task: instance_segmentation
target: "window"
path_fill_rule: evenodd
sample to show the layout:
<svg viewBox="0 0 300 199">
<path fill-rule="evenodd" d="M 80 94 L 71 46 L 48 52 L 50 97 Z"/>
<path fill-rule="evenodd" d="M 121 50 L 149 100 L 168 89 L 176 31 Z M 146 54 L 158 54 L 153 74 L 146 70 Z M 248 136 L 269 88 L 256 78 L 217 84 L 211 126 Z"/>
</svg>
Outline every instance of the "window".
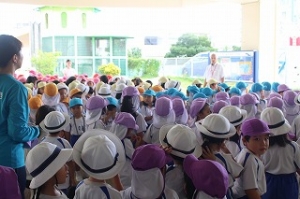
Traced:
<svg viewBox="0 0 300 199">
<path fill-rule="evenodd" d="M 113 56 L 126 56 L 126 39 L 122 38 L 114 38 L 113 41 Z"/>
<path fill-rule="evenodd" d="M 110 56 L 110 42 L 109 38 L 95 38 L 95 55 L 98 56 L 104 57 L 109 56 Z"/>
<path fill-rule="evenodd" d="M 94 72 L 93 71 L 93 59 L 79 59 L 77 60 L 78 64 L 78 74 L 87 74 L 88 76 L 92 76 Z"/>
<path fill-rule="evenodd" d="M 61 15 L 61 24 L 62 28 L 66 28 L 67 26 L 67 16 L 66 12 L 62 12 Z"/>
<path fill-rule="evenodd" d="M 48 22 L 49 24 L 48 17 L 48 13 L 46 13 L 45 16 L 45 27 L 47 30 L 49 26 Z"/>
<path fill-rule="evenodd" d="M 52 37 L 45 37 L 43 38 L 42 39 L 42 48 L 43 52 L 52 52 L 53 50 Z"/>
<path fill-rule="evenodd" d="M 82 13 L 82 28 L 86 28 L 87 18 L 86 17 L 86 13 Z"/>
<path fill-rule="evenodd" d="M 73 56 L 75 55 L 74 44 L 74 37 L 70 36 L 57 36 L 59 37 L 55 37 L 55 51 L 61 52 L 62 54 L 62 56 Z"/>
<path fill-rule="evenodd" d="M 156 37 L 151 37 L 153 36 L 149 37 L 150 36 L 144 38 L 144 45 L 158 45 L 158 38 Z"/>
<path fill-rule="evenodd" d="M 90 37 L 78 37 L 77 40 L 77 52 L 78 56 L 93 56 L 93 55 L 92 38 Z"/>
</svg>

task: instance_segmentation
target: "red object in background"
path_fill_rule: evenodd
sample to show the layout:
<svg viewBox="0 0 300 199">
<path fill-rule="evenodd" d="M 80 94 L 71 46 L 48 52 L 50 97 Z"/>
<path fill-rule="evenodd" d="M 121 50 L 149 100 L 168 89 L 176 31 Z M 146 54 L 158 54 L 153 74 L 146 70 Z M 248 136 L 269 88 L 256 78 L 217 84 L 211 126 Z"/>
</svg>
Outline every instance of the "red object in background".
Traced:
<svg viewBox="0 0 300 199">
<path fill-rule="evenodd" d="M 300 46 L 300 37 L 290 37 L 289 40 L 289 45 L 292 46 Z"/>
</svg>

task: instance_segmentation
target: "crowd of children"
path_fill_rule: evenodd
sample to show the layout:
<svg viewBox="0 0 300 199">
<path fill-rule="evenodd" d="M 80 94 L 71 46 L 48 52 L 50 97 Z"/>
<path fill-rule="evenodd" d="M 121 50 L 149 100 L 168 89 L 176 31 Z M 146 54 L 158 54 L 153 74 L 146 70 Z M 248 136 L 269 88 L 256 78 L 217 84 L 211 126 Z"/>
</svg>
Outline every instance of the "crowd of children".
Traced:
<svg viewBox="0 0 300 199">
<path fill-rule="evenodd" d="M 185 94 L 181 90 L 181 85 L 179 81 L 162 77 L 157 82 L 143 81 L 139 78 L 129 80 L 123 77 L 100 76 L 96 74 L 91 78 L 81 75 L 67 79 L 61 79 L 56 76 L 43 76 L 32 71 L 26 82 L 23 76 L 16 77 L 28 90 L 28 103 L 30 110 L 29 124 L 40 126 L 40 137 L 30 144 L 31 148 L 26 150 L 26 167 L 31 199 L 64 199 L 68 198 L 83 199 L 205 199 L 298 199 L 299 193 L 298 172 L 300 175 L 300 150 L 298 145 L 300 134 L 300 94 L 283 84 L 265 82 L 248 85 L 244 82 L 238 82 L 231 87 L 224 83 L 220 84 L 214 79 L 208 80 L 208 86 L 203 88 L 199 80 L 192 81 Z"/>
</svg>

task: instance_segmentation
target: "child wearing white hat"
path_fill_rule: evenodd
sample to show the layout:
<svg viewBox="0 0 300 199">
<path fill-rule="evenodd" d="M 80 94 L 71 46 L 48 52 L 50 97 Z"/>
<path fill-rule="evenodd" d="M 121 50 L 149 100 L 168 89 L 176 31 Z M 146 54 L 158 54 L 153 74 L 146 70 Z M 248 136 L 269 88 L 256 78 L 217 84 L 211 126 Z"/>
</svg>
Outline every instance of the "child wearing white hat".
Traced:
<svg viewBox="0 0 300 199">
<path fill-rule="evenodd" d="M 66 163 L 72 155 L 72 149 L 61 149 L 55 145 L 48 142 L 43 142 L 34 147 L 32 150 L 30 150 L 26 158 L 26 167 L 31 176 L 33 177 L 29 187 L 34 190 L 33 199 L 47 199 L 51 198 L 62 199 L 68 199 L 66 195 L 62 191 L 58 189 L 56 185 L 63 184 L 66 180 L 68 169 Z"/>
<path fill-rule="evenodd" d="M 236 131 L 235 127 L 229 122 L 227 118 L 219 114 L 211 114 L 203 119 L 202 123 L 195 123 L 202 136 L 203 140 L 202 147 L 206 149 L 208 147 L 210 151 L 214 153 L 216 157 L 216 161 L 223 165 L 226 170 L 228 171 L 229 175 L 229 187 L 228 191 L 226 195 L 228 199 L 232 199 L 232 192 L 231 187 L 233 187 L 235 179 L 242 173 L 243 167 L 234 160 L 231 154 L 227 154 L 221 153 L 221 149 L 224 144 L 225 140 L 234 135 Z"/>
<path fill-rule="evenodd" d="M 59 108 L 62 113 L 69 114 L 69 108 L 68 103 L 69 105 L 69 100 L 68 93 L 69 95 L 69 90 L 68 86 L 64 83 L 63 84 L 62 82 L 57 84 L 58 91 L 60 95 L 60 101 L 58 105 Z"/>
<path fill-rule="evenodd" d="M 270 147 L 262 157 L 263 162 L 265 166 L 266 177 L 267 183 L 267 193 L 262 197 L 267 198 L 278 199 L 285 198 L 294 199 L 298 199 L 299 193 L 299 188 L 296 176 L 296 172 L 300 174 L 300 151 L 299 147 L 296 142 L 290 141 L 288 138 L 288 133 L 291 129 L 291 127 L 285 118 L 281 110 L 277 108 L 273 107 L 269 107 L 264 110 L 261 114 L 261 119 L 267 123 L 270 129 L 271 133 L 269 141 L 270 143 Z"/>
<path fill-rule="evenodd" d="M 180 199 L 184 199 L 187 198 L 184 188 L 185 184 L 183 166 L 183 162 L 186 156 L 190 154 L 195 155 L 198 159 L 202 154 L 202 147 L 198 144 L 196 136 L 192 129 L 184 125 L 180 124 L 168 124 L 170 125 L 165 125 L 160 128 L 159 135 L 159 139 L 161 144 L 163 148 L 167 147 L 172 149 L 170 154 L 174 162 L 174 164 L 168 167 L 166 171 L 166 175 L 165 180 L 168 187 L 176 191 Z"/>
<path fill-rule="evenodd" d="M 230 123 L 235 127 L 236 131 L 236 133 L 228 139 L 225 143 L 226 147 L 232 155 L 234 157 L 236 157 L 241 150 L 243 145 L 241 145 L 241 134 L 240 130 L 242 122 L 244 121 L 247 116 L 247 112 L 235 106 L 230 106 L 232 105 L 224 107 L 220 110 L 219 114 L 222 115 L 227 118 Z"/>
<path fill-rule="evenodd" d="M 125 156 L 124 147 L 122 143 L 118 137 L 110 132 L 100 129 L 93 129 L 86 132 L 80 137 L 74 146 L 73 151 L 73 157 L 76 164 L 80 166 L 82 170 L 86 172 L 89 176 L 88 178 L 80 182 L 77 186 L 74 199 L 86 199 L 90 198 L 109 199 L 122 199 L 121 194 L 115 189 L 105 182 L 109 179 L 114 179 L 115 183 L 119 184 L 119 189 L 122 189 L 119 179 L 118 175 L 123 167 L 126 161 Z"/>
<path fill-rule="evenodd" d="M 118 114 L 117 114 L 112 124 L 110 131 L 111 132 L 117 136 L 121 141 L 124 147 L 125 152 L 126 156 L 126 160 L 125 164 L 120 173 L 120 177 L 121 181 L 122 184 L 125 189 L 131 186 L 131 182 L 132 168 L 131 163 L 132 155 L 134 151 L 134 149 L 133 145 L 131 141 L 132 135 L 135 135 L 134 131 L 138 129 L 138 126 L 134 118 L 130 113 L 122 112 Z"/>
<path fill-rule="evenodd" d="M 40 123 L 40 127 L 47 133 L 47 136 L 42 139 L 42 142 L 48 142 L 53 144 L 57 146 L 58 148 L 63 149 L 72 149 L 72 148 L 69 142 L 65 139 L 60 137 L 59 135 L 64 128 L 69 125 L 70 120 L 68 115 L 65 115 L 58 111 L 52 111 L 46 115 L 45 119 Z M 65 193 L 67 188 L 68 189 L 70 185 L 74 186 L 76 185 L 74 175 L 74 168 L 71 156 L 68 160 L 67 164 L 69 168 L 69 175 L 67 175 L 66 182 L 62 184 L 58 184 L 58 188 L 64 191 Z"/>
</svg>

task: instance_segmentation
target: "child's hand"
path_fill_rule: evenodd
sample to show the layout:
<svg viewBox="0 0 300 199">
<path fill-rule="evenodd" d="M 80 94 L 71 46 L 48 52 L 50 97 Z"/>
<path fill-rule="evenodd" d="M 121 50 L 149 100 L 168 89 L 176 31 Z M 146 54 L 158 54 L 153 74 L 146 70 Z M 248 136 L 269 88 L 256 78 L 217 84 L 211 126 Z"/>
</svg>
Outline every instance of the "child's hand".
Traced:
<svg viewBox="0 0 300 199">
<path fill-rule="evenodd" d="M 226 147 L 225 143 L 222 143 L 221 148 L 222 151 L 226 154 L 231 154 L 231 153 L 227 147 Z"/>
<path fill-rule="evenodd" d="M 165 152 L 167 154 L 171 154 L 172 150 L 172 147 L 167 147 L 169 146 L 166 147 L 160 146 Z"/>
<path fill-rule="evenodd" d="M 207 145 L 206 147 L 201 149 L 203 150 L 202 154 L 202 157 L 205 159 L 212 160 L 216 160 L 216 158 L 214 154 Z"/>
</svg>

